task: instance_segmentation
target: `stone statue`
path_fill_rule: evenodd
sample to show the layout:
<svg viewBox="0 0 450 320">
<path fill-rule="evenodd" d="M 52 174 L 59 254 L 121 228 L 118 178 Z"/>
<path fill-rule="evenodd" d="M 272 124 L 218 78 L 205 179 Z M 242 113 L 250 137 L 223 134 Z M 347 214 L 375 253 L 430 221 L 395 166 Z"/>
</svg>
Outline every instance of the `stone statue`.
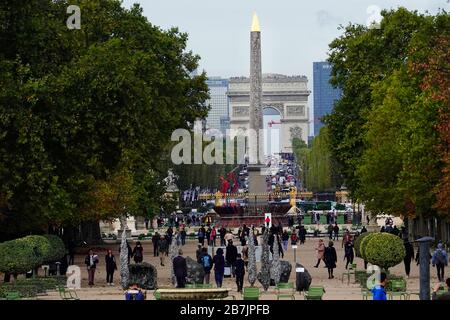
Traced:
<svg viewBox="0 0 450 320">
<path fill-rule="evenodd" d="M 120 282 L 123 289 L 124 289 L 128 288 L 129 278 L 128 254 L 128 248 L 126 236 L 126 231 L 127 225 L 126 220 L 126 216 L 122 216 L 120 219 L 121 229 L 123 230 L 122 233 L 121 241 L 120 260 L 120 274 L 121 278 Z"/>
<path fill-rule="evenodd" d="M 264 290 L 267 291 L 270 285 L 270 259 L 269 255 L 270 253 L 270 249 L 268 244 L 269 234 L 268 229 L 266 229 L 263 235 L 262 249 L 261 260 L 261 270 L 258 274 L 258 279 L 263 286 Z"/>
<path fill-rule="evenodd" d="M 164 180 L 165 184 L 166 182 L 166 187 L 168 192 L 177 192 L 178 190 L 178 188 L 176 184 L 176 181 L 179 177 L 173 173 L 172 169 L 169 169 L 168 171 L 168 175 Z"/>
<path fill-rule="evenodd" d="M 273 249 L 273 258 L 270 269 L 271 279 L 273 279 L 276 285 L 280 282 L 281 272 L 281 267 L 279 251 L 278 238 L 280 237 L 276 234 L 275 237 Z"/>
<path fill-rule="evenodd" d="M 246 237 L 248 248 L 248 278 L 250 285 L 253 286 L 257 279 L 257 274 L 256 257 L 255 250 L 256 252 L 255 243 L 255 235 L 251 232 L 250 232 L 248 237 Z"/>
<path fill-rule="evenodd" d="M 305 270 L 302 272 L 296 272 L 296 291 L 308 291 L 312 281 L 312 277 L 304 266 L 298 263 L 297 262 L 296 267 L 297 268 L 302 268 Z"/>
<path fill-rule="evenodd" d="M 128 286 L 135 284 L 137 284 L 140 288 L 148 290 L 153 290 L 157 288 L 157 271 L 155 267 L 149 263 L 143 262 L 144 263 L 129 264 L 129 277 Z"/>
<path fill-rule="evenodd" d="M 173 285 L 176 285 L 177 284 L 176 279 L 174 272 L 173 263 L 174 258 L 177 257 L 180 247 L 180 245 L 178 241 L 176 240 L 177 238 L 177 233 L 175 233 L 172 238 L 172 244 L 171 242 L 169 253 L 170 251 L 171 267 L 171 281 Z"/>
<path fill-rule="evenodd" d="M 187 276 L 186 283 L 193 284 L 203 284 L 205 272 L 203 266 L 196 261 L 189 257 L 186 258 L 187 270 Z"/>
</svg>

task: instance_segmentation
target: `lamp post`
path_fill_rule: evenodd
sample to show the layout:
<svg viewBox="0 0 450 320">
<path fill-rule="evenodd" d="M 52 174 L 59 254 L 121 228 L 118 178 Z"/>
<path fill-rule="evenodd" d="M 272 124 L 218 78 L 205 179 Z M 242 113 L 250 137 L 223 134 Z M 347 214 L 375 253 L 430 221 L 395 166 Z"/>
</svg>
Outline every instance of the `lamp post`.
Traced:
<svg viewBox="0 0 450 320">
<path fill-rule="evenodd" d="M 419 255 L 420 267 L 420 300 L 430 300 L 430 263 L 429 256 L 430 242 L 435 240 L 431 237 L 424 237 L 415 241 L 419 243 L 420 257 Z"/>
</svg>

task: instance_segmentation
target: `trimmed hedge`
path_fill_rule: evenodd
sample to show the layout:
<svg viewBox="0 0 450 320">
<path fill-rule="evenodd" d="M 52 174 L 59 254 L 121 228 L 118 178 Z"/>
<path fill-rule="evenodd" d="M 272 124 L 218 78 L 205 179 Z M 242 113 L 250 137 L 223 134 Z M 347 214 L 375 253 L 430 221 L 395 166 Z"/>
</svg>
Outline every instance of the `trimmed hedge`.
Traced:
<svg viewBox="0 0 450 320">
<path fill-rule="evenodd" d="M 42 257 L 30 241 L 26 241 L 22 238 L 2 243 L 0 243 L 0 272 L 12 274 L 20 274 L 25 273 L 40 265 L 43 261 Z"/>
<path fill-rule="evenodd" d="M 367 245 L 372 238 L 379 233 L 374 232 L 372 233 L 370 233 L 365 237 L 361 240 L 359 248 L 360 257 L 366 261 L 368 261 L 365 252 L 365 248 L 366 250 Z"/>
<path fill-rule="evenodd" d="M 355 240 L 354 244 L 355 256 L 358 257 L 362 258 L 360 251 L 360 246 L 363 239 L 369 235 L 373 233 L 374 232 L 366 232 L 358 236 Z"/>
<path fill-rule="evenodd" d="M 43 236 L 49 241 L 51 249 L 46 258 L 44 262 L 45 263 L 49 263 L 59 261 L 63 258 L 66 253 L 66 249 L 64 244 L 60 237 L 53 235 L 48 234 Z"/>
<path fill-rule="evenodd" d="M 403 240 L 397 236 L 389 233 L 378 233 L 371 237 L 367 237 L 368 241 L 365 250 L 365 256 L 367 261 L 382 268 L 382 269 L 386 270 L 402 262 L 406 254 L 404 246 Z"/>
</svg>

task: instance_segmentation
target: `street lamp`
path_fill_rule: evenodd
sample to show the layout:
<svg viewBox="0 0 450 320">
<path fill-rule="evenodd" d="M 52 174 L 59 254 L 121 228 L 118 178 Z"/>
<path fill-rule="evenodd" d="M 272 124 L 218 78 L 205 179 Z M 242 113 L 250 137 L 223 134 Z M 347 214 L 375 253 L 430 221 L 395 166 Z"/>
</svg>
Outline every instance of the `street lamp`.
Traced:
<svg viewBox="0 0 450 320">
<path fill-rule="evenodd" d="M 423 237 L 415 241 L 419 243 L 419 248 L 420 254 L 419 258 L 420 264 L 420 300 L 430 300 L 430 267 L 429 254 L 430 242 L 435 240 L 431 237 Z"/>
</svg>

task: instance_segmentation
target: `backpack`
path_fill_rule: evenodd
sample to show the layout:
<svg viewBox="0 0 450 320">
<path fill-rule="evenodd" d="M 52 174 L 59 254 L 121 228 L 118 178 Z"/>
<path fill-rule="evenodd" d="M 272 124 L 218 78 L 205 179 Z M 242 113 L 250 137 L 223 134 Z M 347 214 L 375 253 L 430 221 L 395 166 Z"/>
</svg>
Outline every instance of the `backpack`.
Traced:
<svg viewBox="0 0 450 320">
<path fill-rule="evenodd" d="M 438 250 L 436 254 L 436 260 L 438 264 L 446 264 L 447 262 L 444 254 L 442 250 Z"/>
<path fill-rule="evenodd" d="M 204 255 L 202 258 L 202 263 L 204 267 L 205 268 L 209 268 L 211 265 L 210 261 L 210 257 L 208 255 Z"/>
</svg>

